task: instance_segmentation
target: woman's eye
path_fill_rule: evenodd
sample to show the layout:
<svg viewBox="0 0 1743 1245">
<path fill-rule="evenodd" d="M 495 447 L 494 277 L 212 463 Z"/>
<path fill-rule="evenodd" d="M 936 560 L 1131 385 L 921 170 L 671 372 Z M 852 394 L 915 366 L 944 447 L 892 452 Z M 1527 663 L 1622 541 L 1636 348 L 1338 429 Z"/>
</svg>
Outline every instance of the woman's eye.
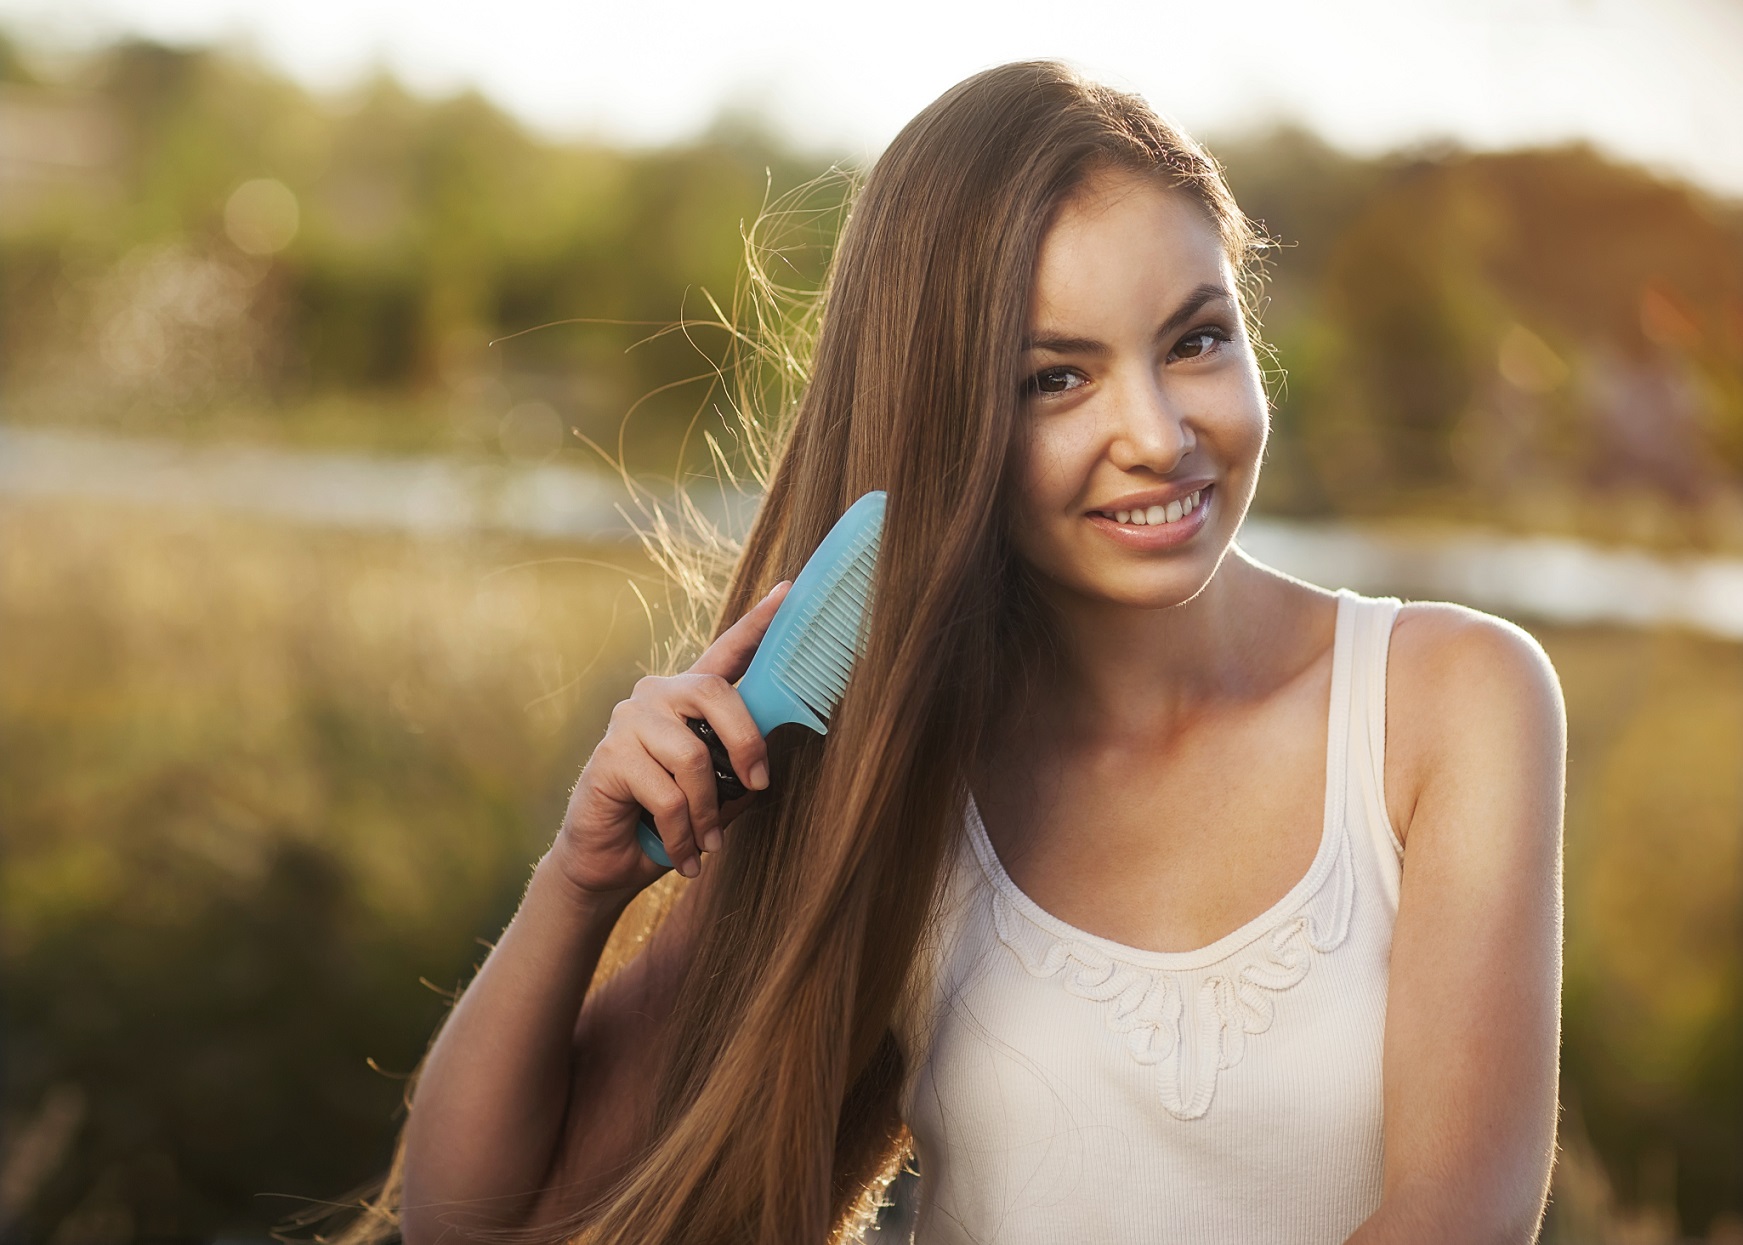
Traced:
<svg viewBox="0 0 1743 1245">
<path fill-rule="evenodd" d="M 1193 331 L 1180 340 L 1174 348 L 1173 354 L 1182 358 L 1196 358 L 1214 353 L 1223 344 L 1230 340 L 1228 334 L 1219 327 L 1207 326 Z"/>
<path fill-rule="evenodd" d="M 1066 392 L 1079 386 L 1083 381 L 1083 377 L 1073 369 L 1062 367 L 1045 369 L 1035 374 L 1028 383 L 1030 392 L 1038 394 L 1056 394 Z"/>
</svg>

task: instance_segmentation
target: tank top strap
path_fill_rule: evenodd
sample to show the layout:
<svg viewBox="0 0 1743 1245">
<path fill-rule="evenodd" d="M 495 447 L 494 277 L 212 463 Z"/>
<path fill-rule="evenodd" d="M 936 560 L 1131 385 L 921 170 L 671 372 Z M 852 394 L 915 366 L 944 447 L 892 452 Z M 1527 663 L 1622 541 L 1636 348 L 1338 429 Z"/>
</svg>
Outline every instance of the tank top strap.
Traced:
<svg viewBox="0 0 1743 1245">
<path fill-rule="evenodd" d="M 1396 596 L 1368 597 L 1346 588 L 1338 591 L 1353 616 L 1345 787 L 1347 794 L 1346 814 L 1354 846 L 1368 844 L 1390 903 L 1396 910 L 1404 849 L 1390 823 L 1384 790 L 1388 653 L 1392 628 L 1403 601 Z"/>
</svg>

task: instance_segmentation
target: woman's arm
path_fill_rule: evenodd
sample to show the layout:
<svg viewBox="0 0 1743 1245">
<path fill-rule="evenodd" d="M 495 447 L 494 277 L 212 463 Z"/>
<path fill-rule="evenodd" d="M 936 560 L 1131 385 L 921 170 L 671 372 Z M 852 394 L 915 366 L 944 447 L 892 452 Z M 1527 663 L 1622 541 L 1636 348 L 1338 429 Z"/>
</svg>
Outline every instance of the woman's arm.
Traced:
<svg viewBox="0 0 1743 1245">
<path fill-rule="evenodd" d="M 731 682 L 742 675 L 785 595 L 782 584 L 716 640 L 686 675 L 644 678 L 612 714 L 611 726 L 581 772 L 555 843 L 537 867 L 520 909 L 443 1026 L 419 1074 L 404 1134 L 400 1229 L 408 1245 L 440 1240 L 453 1245 L 488 1231 L 536 1227 L 569 1217 L 610 1187 L 645 1139 L 666 1021 L 697 936 L 698 888 L 690 887 L 636 959 L 596 991 L 589 988 L 611 930 L 631 899 L 664 872 L 643 854 L 634 831 L 643 807 L 652 812 L 669 857 L 687 877 L 698 876 L 701 852 L 720 850 L 722 829 L 755 795 L 719 807 L 712 757 L 685 719 L 707 719 L 753 793 L 767 786 L 767 747 Z"/>
<path fill-rule="evenodd" d="M 425 1061 L 406 1128 L 406 1175 L 401 1211 L 403 1236 L 408 1243 L 431 1240 L 470 1228 L 522 1223 L 547 1177 L 565 1118 L 573 1055 L 571 1036 L 604 945 L 629 896 L 601 898 L 572 886 L 548 854 L 538 865 L 519 910 L 456 1005 Z"/>
<path fill-rule="evenodd" d="M 1535 639 L 1513 625 L 1457 606 L 1412 604 L 1397 620 L 1392 649 L 1389 716 L 1416 794 L 1406 825 L 1402 889 L 1392 951 L 1384 1055 L 1384 1182 L 1381 1209 L 1349 1239 L 1352 1245 L 1404 1242 L 1531 1242 L 1545 1205 L 1555 1146 L 1561 982 L 1561 854 L 1566 742 L 1565 709 L 1555 672 Z"/>
<path fill-rule="evenodd" d="M 474 1229 L 533 1228 L 572 1215 L 607 1187 L 645 1138 L 664 1023 L 696 935 L 696 887 L 688 888 L 636 959 L 595 990 L 588 989 L 607 939 L 627 899 L 601 899 L 573 884 L 550 854 L 538 864 L 519 912 L 451 1013 L 422 1070 L 406 1130 L 406 1174 L 401 1210 L 404 1241 L 465 1241 Z"/>
</svg>

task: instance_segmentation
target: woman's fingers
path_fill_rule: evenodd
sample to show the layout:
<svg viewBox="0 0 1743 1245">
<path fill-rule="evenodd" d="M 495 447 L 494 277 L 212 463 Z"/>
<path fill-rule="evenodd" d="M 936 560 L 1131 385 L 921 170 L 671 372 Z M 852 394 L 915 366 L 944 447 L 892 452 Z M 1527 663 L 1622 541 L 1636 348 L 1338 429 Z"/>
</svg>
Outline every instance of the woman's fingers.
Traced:
<svg viewBox="0 0 1743 1245">
<path fill-rule="evenodd" d="M 694 798 L 674 768 L 683 769 L 682 765 L 667 759 L 667 750 L 645 736 L 641 740 L 643 749 L 641 761 L 632 765 L 631 784 L 636 802 L 652 816 L 667 857 L 678 871 L 688 877 L 695 877 L 699 870 L 694 824 Z"/>
<path fill-rule="evenodd" d="M 689 728 L 687 719 L 705 720 L 723 744 L 734 772 L 752 792 L 768 787 L 766 743 L 732 682 L 742 676 L 792 584 L 784 580 L 710 646 L 688 673 L 671 677 L 650 676 L 638 682 L 630 698 L 613 711 L 613 724 L 639 743 L 624 775 L 636 802 L 650 813 L 670 861 L 687 877 L 700 872 L 700 851 L 720 851 L 723 825 L 713 758 L 706 743 Z"/>
<path fill-rule="evenodd" d="M 669 773 L 686 801 L 682 818 L 670 818 L 679 838 L 675 842 L 665 836 L 666 825 L 656 818 L 669 858 L 684 876 L 695 876 L 700 864 L 696 859 L 701 849 L 718 850 L 720 843 L 720 817 L 714 766 L 707 747 L 682 720 L 670 718 L 652 725 L 640 735 L 647 753 Z"/>
<path fill-rule="evenodd" d="M 695 699 L 693 715 L 708 722 L 727 750 L 734 773 L 752 792 L 765 789 L 769 782 L 766 742 L 732 683 L 742 677 L 792 585 L 790 581 L 781 581 L 751 610 L 719 636 L 687 673 Z M 704 840 L 708 851 L 719 847 Z"/>
<path fill-rule="evenodd" d="M 791 587 L 791 581 L 782 581 L 749 611 L 711 643 L 690 670 L 695 673 L 717 675 L 733 683 L 743 675 Z"/>
<path fill-rule="evenodd" d="M 743 784 L 754 792 L 768 787 L 767 745 L 763 736 L 738 690 L 721 676 L 693 672 L 677 677 L 688 696 L 683 713 L 688 718 L 699 718 L 708 723 L 727 751 L 732 770 Z"/>
</svg>

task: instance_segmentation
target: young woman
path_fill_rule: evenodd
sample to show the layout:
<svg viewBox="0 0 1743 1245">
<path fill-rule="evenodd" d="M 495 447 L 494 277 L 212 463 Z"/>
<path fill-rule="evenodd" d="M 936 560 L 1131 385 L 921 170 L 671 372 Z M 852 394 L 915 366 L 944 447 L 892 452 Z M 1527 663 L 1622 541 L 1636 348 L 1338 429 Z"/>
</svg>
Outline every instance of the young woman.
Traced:
<svg viewBox="0 0 1743 1245">
<path fill-rule="evenodd" d="M 1269 412 L 1253 347 L 1252 267 L 1258 239 L 1206 154 L 1135 99 L 1031 62 L 990 70 L 955 87 L 906 126 L 870 174 L 839 243 L 807 388 L 725 598 L 716 640 L 686 674 L 643 679 L 617 708 L 515 917 L 438 1035 L 417 1084 L 392 1195 L 410 1245 L 483 1236 L 623 1242 L 821 1242 L 848 1226 L 865 1193 L 911 1145 L 920 1169 L 920 1242 L 1528 1242 L 1544 1206 L 1556 1120 L 1564 720 L 1557 679 L 1539 647 L 1516 626 L 1461 607 L 1329 592 L 1262 566 L 1235 544 L 1265 453 Z M 872 487 L 890 492 L 867 648 L 825 740 L 800 730 L 761 741 L 733 687 L 797 570 L 847 504 Z M 670 913 L 611 976 L 596 970 L 630 901 L 662 877 L 635 843 L 637 804 L 652 810 L 677 871 L 655 886 Z M 754 794 L 717 809 L 707 755 L 684 719 L 712 722 Z"/>
</svg>

